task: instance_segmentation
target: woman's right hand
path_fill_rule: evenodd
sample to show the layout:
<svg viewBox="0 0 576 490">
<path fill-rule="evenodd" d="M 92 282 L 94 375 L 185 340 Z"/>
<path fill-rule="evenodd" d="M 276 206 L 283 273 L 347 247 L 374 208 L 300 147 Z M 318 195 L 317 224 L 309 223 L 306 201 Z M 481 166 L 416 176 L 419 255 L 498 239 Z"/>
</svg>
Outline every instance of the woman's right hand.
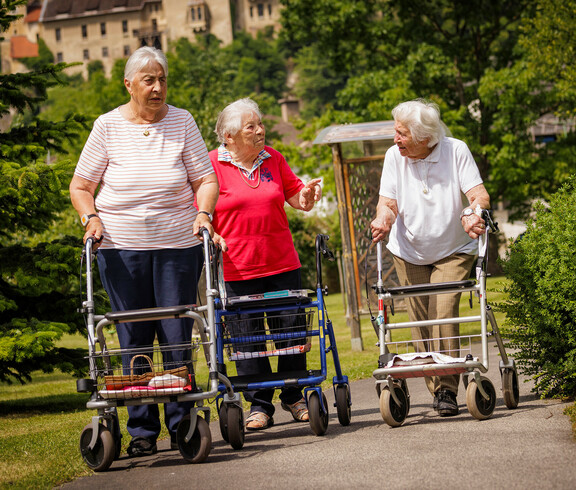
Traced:
<svg viewBox="0 0 576 490">
<path fill-rule="evenodd" d="M 102 223 L 99 217 L 94 217 L 90 219 L 86 227 L 85 233 L 83 239 L 84 244 L 88 238 L 93 237 L 94 239 L 93 249 L 94 251 L 99 248 L 103 238 L 103 228 Z"/>
</svg>

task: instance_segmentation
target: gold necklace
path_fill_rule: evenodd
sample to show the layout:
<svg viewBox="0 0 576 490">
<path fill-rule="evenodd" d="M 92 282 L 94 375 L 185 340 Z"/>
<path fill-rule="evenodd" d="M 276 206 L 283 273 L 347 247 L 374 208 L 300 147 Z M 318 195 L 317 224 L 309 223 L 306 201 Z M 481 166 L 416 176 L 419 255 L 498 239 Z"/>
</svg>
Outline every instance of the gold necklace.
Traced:
<svg viewBox="0 0 576 490">
<path fill-rule="evenodd" d="M 254 189 L 257 188 L 260 184 L 261 179 L 260 178 L 260 164 L 257 168 L 256 185 L 252 185 L 250 184 L 248 179 L 244 175 L 244 173 L 240 167 L 237 167 L 243 180 L 249 187 Z"/>
<path fill-rule="evenodd" d="M 150 135 L 150 126 L 156 122 L 157 122 L 157 120 L 158 114 L 156 114 L 153 119 L 150 123 L 147 123 L 147 127 L 144 129 L 143 134 L 146 137 Z M 136 115 L 131 106 L 128 102 L 128 107 L 132 115 L 135 120 L 140 119 L 145 119 L 142 117 L 140 117 Z M 137 124 L 139 123 L 134 123 Z"/>
</svg>

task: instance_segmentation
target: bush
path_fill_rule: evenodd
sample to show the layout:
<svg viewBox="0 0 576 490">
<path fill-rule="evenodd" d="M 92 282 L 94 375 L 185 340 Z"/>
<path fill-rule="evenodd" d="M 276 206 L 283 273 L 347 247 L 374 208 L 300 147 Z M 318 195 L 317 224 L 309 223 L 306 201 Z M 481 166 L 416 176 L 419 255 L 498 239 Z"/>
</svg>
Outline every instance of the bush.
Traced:
<svg viewBox="0 0 576 490">
<path fill-rule="evenodd" d="M 509 295 L 506 303 L 499 305 L 508 316 L 504 326 L 504 334 L 509 340 L 509 346 L 518 350 L 515 356 L 522 373 L 532 376 L 535 382 L 534 390 L 544 397 L 574 396 L 576 389 L 576 262 L 574 252 L 576 245 L 576 178 L 572 178 L 562 189 L 553 196 L 548 207 L 541 203 L 535 206 L 536 216 L 529 224 L 526 233 L 512 245 L 504 262 L 504 271 L 510 282 L 505 290 Z"/>
</svg>

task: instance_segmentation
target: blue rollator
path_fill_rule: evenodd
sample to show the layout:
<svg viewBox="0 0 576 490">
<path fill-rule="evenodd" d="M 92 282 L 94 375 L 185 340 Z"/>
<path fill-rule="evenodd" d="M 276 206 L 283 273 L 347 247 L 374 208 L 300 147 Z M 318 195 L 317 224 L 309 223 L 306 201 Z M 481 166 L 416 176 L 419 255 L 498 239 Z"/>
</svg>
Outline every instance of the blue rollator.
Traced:
<svg viewBox="0 0 576 490">
<path fill-rule="evenodd" d="M 334 256 L 327 246 L 328 236 L 319 234 L 316 238 L 316 299 L 309 297 L 307 290 L 287 290 L 231 297 L 222 297 L 216 302 L 217 348 L 218 372 L 231 382 L 231 388 L 221 384 L 217 403 L 222 437 L 235 449 L 240 449 L 244 446 L 245 433 L 242 405 L 239 392 L 295 387 L 304 388 L 304 397 L 308 406 L 310 427 L 316 435 L 323 435 L 327 430 L 329 415 L 327 400 L 320 386 L 327 376 L 326 354 L 332 353 L 336 375 L 332 380 L 339 423 L 344 426 L 349 425 L 351 417 L 351 398 L 348 378 L 342 374 L 331 320 L 327 316 L 324 299 L 328 289 L 322 284 L 321 259 L 334 260 Z M 269 367 L 269 359 L 278 358 L 278 370 L 270 369 L 255 375 L 228 376 L 226 361 L 237 362 L 258 359 L 263 360 Z M 317 343 L 321 369 L 307 369 L 307 354 L 314 351 Z M 287 370 L 286 366 L 295 366 L 294 370 Z"/>
</svg>

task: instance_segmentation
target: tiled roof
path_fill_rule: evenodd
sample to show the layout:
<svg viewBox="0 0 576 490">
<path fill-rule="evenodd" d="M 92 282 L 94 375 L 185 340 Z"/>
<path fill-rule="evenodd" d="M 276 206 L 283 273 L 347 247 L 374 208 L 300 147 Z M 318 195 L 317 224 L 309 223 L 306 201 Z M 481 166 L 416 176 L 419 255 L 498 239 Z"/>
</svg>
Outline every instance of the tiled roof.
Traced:
<svg viewBox="0 0 576 490">
<path fill-rule="evenodd" d="M 143 5 L 151 0 L 45 0 L 41 21 L 43 22 L 69 16 L 73 17 L 98 14 L 112 11 L 135 10 L 141 9 Z"/>
<path fill-rule="evenodd" d="M 41 10 L 41 8 L 37 8 L 28 12 L 28 14 L 24 17 L 24 21 L 25 23 L 29 23 L 38 22 L 40 16 Z"/>
<path fill-rule="evenodd" d="M 37 57 L 39 53 L 38 50 L 38 44 L 33 42 L 29 41 L 27 37 L 22 35 L 12 36 L 10 40 L 11 54 L 11 58 L 15 59 L 31 57 Z"/>
</svg>

